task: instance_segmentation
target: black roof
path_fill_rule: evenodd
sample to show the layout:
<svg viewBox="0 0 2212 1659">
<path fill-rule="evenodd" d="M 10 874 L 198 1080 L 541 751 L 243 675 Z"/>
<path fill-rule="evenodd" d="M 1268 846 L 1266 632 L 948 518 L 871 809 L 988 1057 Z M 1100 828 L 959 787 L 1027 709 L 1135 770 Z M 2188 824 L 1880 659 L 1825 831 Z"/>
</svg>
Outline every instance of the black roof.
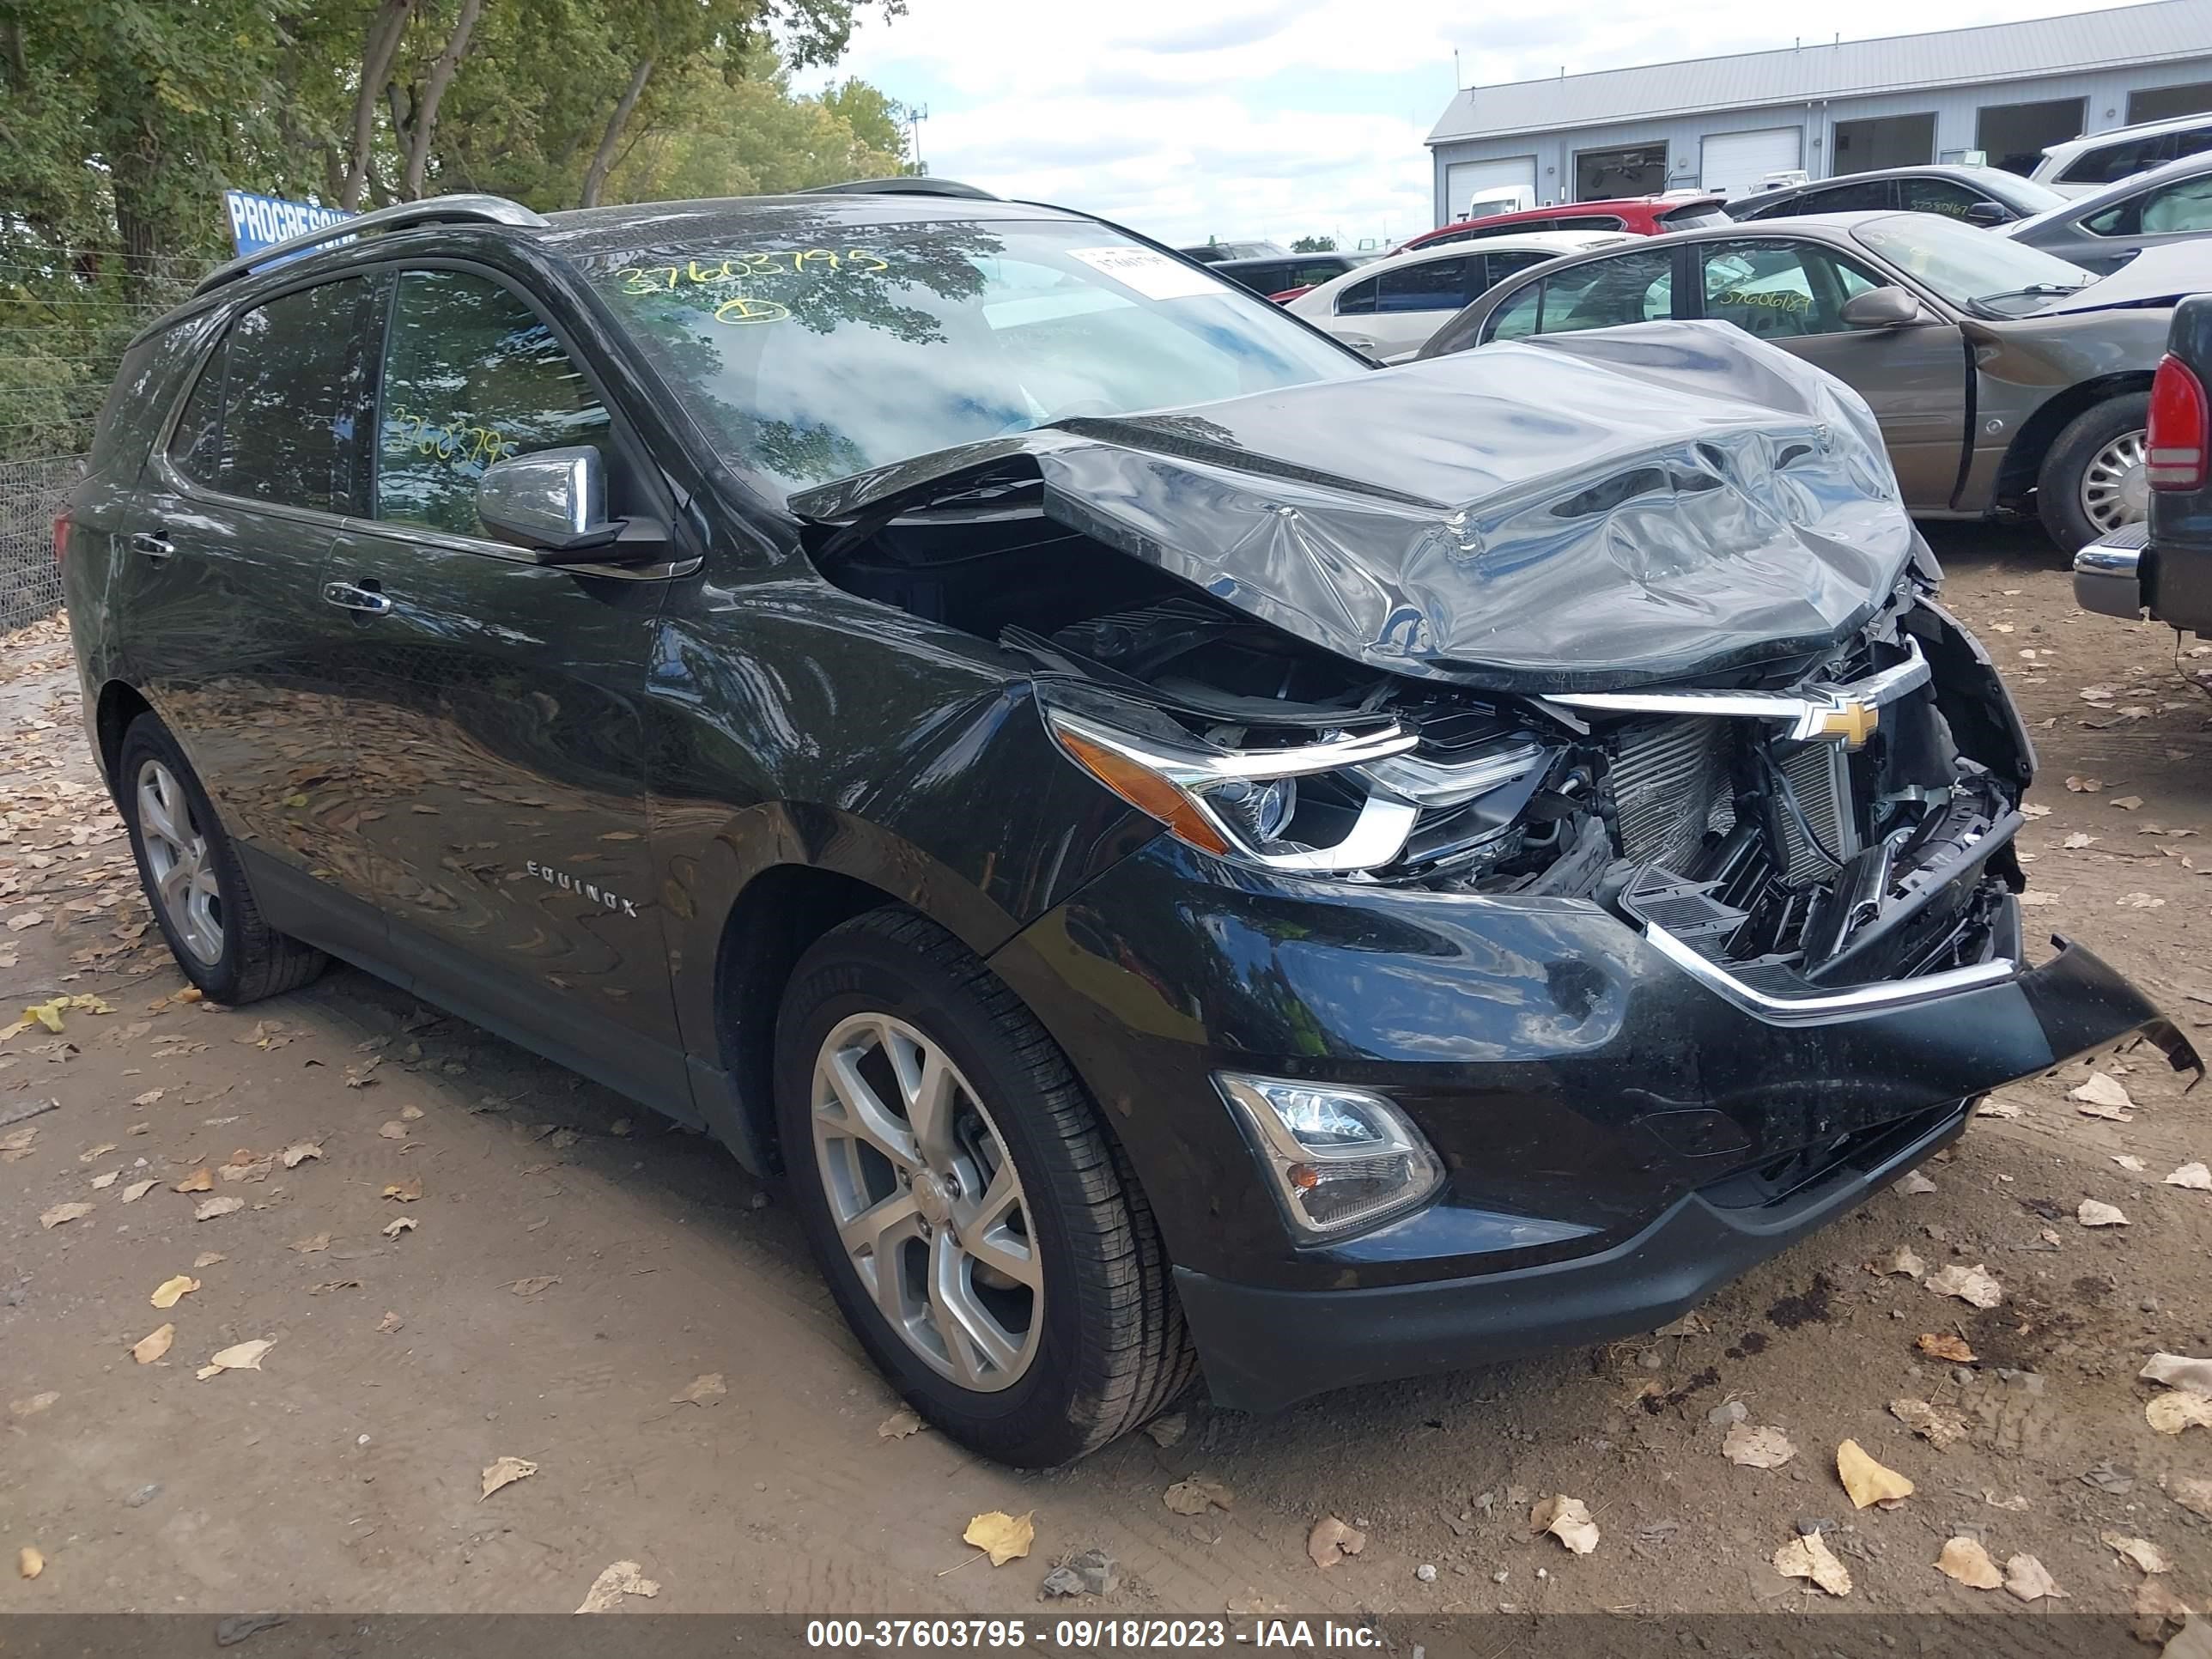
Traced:
<svg viewBox="0 0 2212 1659">
<path fill-rule="evenodd" d="M 705 243 L 777 226 L 778 222 L 855 227 L 957 221 L 996 222 L 1082 218 L 1070 210 L 1033 204 L 942 194 L 800 192 L 780 195 L 717 198 L 568 210 L 550 215 L 549 228 L 522 234 L 562 254 L 585 256 L 632 248 Z"/>
</svg>

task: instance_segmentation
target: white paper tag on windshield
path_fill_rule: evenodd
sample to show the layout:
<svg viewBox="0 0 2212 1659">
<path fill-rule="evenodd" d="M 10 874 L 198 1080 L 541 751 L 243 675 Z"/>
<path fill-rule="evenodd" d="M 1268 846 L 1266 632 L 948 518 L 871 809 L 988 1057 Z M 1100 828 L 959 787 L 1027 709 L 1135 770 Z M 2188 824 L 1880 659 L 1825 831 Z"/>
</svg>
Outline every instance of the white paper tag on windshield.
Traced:
<svg viewBox="0 0 2212 1659">
<path fill-rule="evenodd" d="M 1221 292 L 1222 282 L 1200 270 L 1190 268 L 1154 250 L 1133 245 L 1071 249 L 1069 254 L 1147 298 L 1164 300 L 1213 295 Z"/>
</svg>

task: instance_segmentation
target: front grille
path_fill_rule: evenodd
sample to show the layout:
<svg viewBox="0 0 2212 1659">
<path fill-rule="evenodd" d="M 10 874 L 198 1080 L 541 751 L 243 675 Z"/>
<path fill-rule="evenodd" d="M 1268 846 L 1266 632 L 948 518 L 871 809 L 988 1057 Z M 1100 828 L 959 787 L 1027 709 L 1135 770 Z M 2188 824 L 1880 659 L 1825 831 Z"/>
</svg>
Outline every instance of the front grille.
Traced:
<svg viewBox="0 0 2212 1659">
<path fill-rule="evenodd" d="M 1733 820 L 1730 780 L 1733 745 L 1742 739 L 1746 722 L 1726 718 L 1686 716 L 1639 724 L 1623 732 L 1610 772 L 1622 853 L 1632 860 L 1686 866 L 1709 830 L 1725 830 Z"/>
</svg>

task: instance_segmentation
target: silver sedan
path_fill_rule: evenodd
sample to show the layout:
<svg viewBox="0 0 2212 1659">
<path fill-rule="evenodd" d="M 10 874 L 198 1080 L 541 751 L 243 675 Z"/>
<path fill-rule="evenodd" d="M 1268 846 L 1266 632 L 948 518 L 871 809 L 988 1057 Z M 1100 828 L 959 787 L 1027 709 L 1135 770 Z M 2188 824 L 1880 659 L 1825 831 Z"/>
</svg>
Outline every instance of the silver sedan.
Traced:
<svg viewBox="0 0 2212 1659">
<path fill-rule="evenodd" d="M 2123 179 L 2025 219 L 1996 228 L 1996 234 L 2048 252 L 2100 273 L 2116 270 L 2143 250 L 2212 234 L 2212 151 L 2182 158 Z"/>
</svg>

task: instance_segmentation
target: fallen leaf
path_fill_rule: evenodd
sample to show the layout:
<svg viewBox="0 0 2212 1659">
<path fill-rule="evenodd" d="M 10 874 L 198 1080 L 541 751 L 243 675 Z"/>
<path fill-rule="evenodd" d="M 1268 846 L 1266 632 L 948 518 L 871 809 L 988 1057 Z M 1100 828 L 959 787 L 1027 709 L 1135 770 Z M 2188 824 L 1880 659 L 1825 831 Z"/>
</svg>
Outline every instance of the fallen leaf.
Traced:
<svg viewBox="0 0 2212 1659">
<path fill-rule="evenodd" d="M 1779 1468 L 1796 1455 L 1796 1449 L 1781 1429 L 1771 1427 L 1753 1427 L 1747 1423 L 1738 1422 L 1730 1426 L 1723 1445 L 1723 1455 L 1731 1462 L 1743 1467 L 1766 1469 Z"/>
<path fill-rule="evenodd" d="M 1531 1511 L 1530 1524 L 1533 1529 L 1556 1536 L 1571 1552 L 1583 1556 L 1595 1551 L 1601 1535 L 1584 1504 L 1578 1499 L 1561 1494 L 1540 1501 Z"/>
<path fill-rule="evenodd" d="M 1917 1170 L 1908 1173 L 1896 1186 L 1904 1194 L 1915 1195 L 1935 1193 L 1939 1189 L 1934 1182 Z"/>
<path fill-rule="evenodd" d="M 482 1471 L 482 1488 L 479 1499 L 480 1503 L 504 1486 L 530 1477 L 538 1472 L 538 1463 L 509 1455 L 501 1455 Z"/>
<path fill-rule="evenodd" d="M 2063 849 L 2072 850 L 2085 848 L 2099 841 L 2100 837 L 2079 832 L 2067 835 L 2061 844 Z"/>
<path fill-rule="evenodd" d="M 2144 1172 L 2147 1166 L 2142 1158 L 2132 1155 L 2112 1155 L 2112 1161 L 2120 1167 L 2132 1173 Z"/>
<path fill-rule="evenodd" d="M 1884 1261 L 1868 1264 L 1869 1270 L 1879 1275 L 1906 1275 L 1917 1281 L 1923 1278 L 1926 1269 L 1924 1261 L 1908 1246 L 1899 1245 Z"/>
<path fill-rule="evenodd" d="M 1940 1449 L 1945 1449 L 1966 1436 L 1967 1425 L 1957 1413 L 1918 1399 L 1901 1398 L 1890 1401 L 1889 1409 L 1893 1416 Z"/>
<path fill-rule="evenodd" d="M 1975 1362 L 1976 1357 L 1966 1340 L 1954 1334 L 1942 1333 L 1923 1333 L 1916 1340 L 1916 1346 L 1919 1351 L 1934 1358 L 1955 1363 L 1971 1364 Z"/>
<path fill-rule="evenodd" d="M 274 1345 L 272 1340 L 258 1339 L 233 1346 L 211 1355 L 210 1362 L 198 1370 L 197 1376 L 201 1380 L 205 1380 L 221 1372 L 234 1370 L 261 1370 L 261 1359 Z"/>
<path fill-rule="evenodd" d="M 195 1208 L 194 1216 L 195 1221 L 205 1221 L 244 1209 L 244 1200 L 234 1196 L 224 1195 L 208 1199 Z"/>
<path fill-rule="evenodd" d="M 1784 1577 L 1808 1579 L 1827 1594 L 1838 1596 L 1850 1595 L 1853 1584 L 1847 1569 L 1832 1555 L 1820 1533 L 1796 1537 L 1776 1552 L 1771 1560 L 1775 1570 Z"/>
<path fill-rule="evenodd" d="M 994 1568 L 1028 1555 L 1036 1534 L 1030 1514 L 1015 1516 L 996 1510 L 974 1516 L 962 1535 L 964 1542 L 986 1552 Z"/>
<path fill-rule="evenodd" d="M 2143 909 L 2163 908 L 2166 902 L 2166 898 L 2142 891 L 2133 891 L 2122 896 L 2114 902 L 2120 908 Z"/>
<path fill-rule="evenodd" d="M 2212 1427 L 2212 1401 L 2202 1395 L 2175 1389 L 2161 1395 L 2147 1402 L 2144 1409 L 2146 1419 L 2153 1429 L 2160 1434 L 2179 1435 L 2190 1426 Z"/>
<path fill-rule="evenodd" d="M 289 1170 L 295 1169 L 302 1162 L 309 1159 L 320 1160 L 324 1158 L 323 1149 L 318 1142 L 299 1142 L 285 1148 L 280 1155 L 283 1167 Z"/>
<path fill-rule="evenodd" d="M 727 1389 L 723 1374 L 718 1373 L 700 1374 L 684 1391 L 671 1398 L 670 1404 L 689 1403 L 704 1407 L 726 1395 Z"/>
<path fill-rule="evenodd" d="M 2100 1533 L 2100 1540 L 2126 1559 L 2145 1574 L 2162 1574 L 2172 1571 L 2172 1563 L 2164 1551 L 2149 1540 L 2107 1530 Z"/>
<path fill-rule="evenodd" d="M 402 1107 L 400 1110 L 400 1117 L 403 1121 L 418 1121 L 424 1116 L 423 1109 L 417 1106 L 410 1103 Z"/>
<path fill-rule="evenodd" d="M 133 1099 L 132 1105 L 142 1109 L 149 1108 L 158 1103 L 165 1096 L 166 1091 L 160 1087 L 145 1091 Z"/>
<path fill-rule="evenodd" d="M 1325 1516 L 1316 1522 L 1310 1532 L 1307 1546 L 1308 1555 L 1317 1569 L 1326 1571 L 1346 1558 L 1360 1553 L 1367 1539 L 1364 1534 L 1334 1516 Z"/>
<path fill-rule="evenodd" d="M 2192 1190 L 2212 1191 L 2212 1171 L 2203 1161 L 2195 1161 L 2182 1165 L 2163 1178 L 2163 1183 Z"/>
<path fill-rule="evenodd" d="M 1936 1564 L 1937 1569 L 1954 1579 L 1973 1589 L 1987 1590 L 2001 1588 L 2004 1577 L 1981 1543 L 1970 1537 L 1961 1535 L 1950 1538 L 1943 1547 Z"/>
<path fill-rule="evenodd" d="M 1164 1414 L 1146 1425 L 1143 1432 L 1162 1449 L 1170 1448 L 1181 1441 L 1188 1430 L 1188 1418 L 1185 1413 L 1178 1411 Z"/>
<path fill-rule="evenodd" d="M 382 1230 L 383 1237 L 396 1240 L 403 1232 L 415 1231 L 419 1224 L 416 1219 L 411 1217 L 400 1217 L 387 1224 Z"/>
<path fill-rule="evenodd" d="M 28 1417 L 44 1412 L 58 1401 L 61 1396 L 58 1391 L 44 1391 L 27 1397 L 10 1401 L 9 1407 L 10 1413 L 17 1417 Z"/>
<path fill-rule="evenodd" d="M 1989 1506 L 2010 1512 L 2027 1512 L 2030 1507 L 2029 1500 L 2024 1496 L 2016 1494 L 2004 1498 L 2000 1498 L 1985 1488 L 1983 1492 L 1984 1502 Z"/>
<path fill-rule="evenodd" d="M 514 1295 L 525 1297 L 532 1297 L 562 1281 L 558 1275 L 539 1275 L 523 1278 L 511 1282 L 509 1287 Z"/>
<path fill-rule="evenodd" d="M 2068 1599 L 2068 1593 L 2060 1589 L 2038 1559 L 2031 1554 L 2015 1553 L 2006 1563 L 2004 1589 L 2023 1601 L 2032 1601 L 2040 1598 Z"/>
<path fill-rule="evenodd" d="M 2133 1110 L 2134 1103 L 2126 1089 L 2114 1079 L 2102 1072 L 2092 1072 L 2088 1079 L 2070 1091 L 2069 1097 L 2083 1104 L 2084 1108 L 2100 1108 L 2106 1112 Z"/>
<path fill-rule="evenodd" d="M 575 1613 L 593 1613 L 610 1611 L 627 1594 L 649 1598 L 659 1595 L 660 1586 L 657 1582 L 644 1578 L 640 1564 L 627 1560 L 612 1563 L 596 1577 Z"/>
<path fill-rule="evenodd" d="M 173 1344 L 176 1328 L 173 1323 L 165 1323 L 134 1345 L 131 1352 L 137 1364 L 143 1365 L 154 1363 L 166 1355 Z"/>
<path fill-rule="evenodd" d="M 81 1164 L 88 1164 L 117 1149 L 114 1143 L 103 1143 L 89 1148 L 79 1154 L 77 1160 Z"/>
<path fill-rule="evenodd" d="M 398 1120 L 392 1120 L 385 1122 L 379 1127 L 377 1133 L 380 1137 L 391 1140 L 403 1140 L 407 1138 L 409 1132 L 405 1125 Z"/>
<path fill-rule="evenodd" d="M 172 1186 L 171 1190 L 180 1194 L 211 1191 L 214 1184 L 212 1171 L 206 1166 L 201 1166 Z"/>
<path fill-rule="evenodd" d="M 196 1258 L 193 1266 L 195 1270 L 204 1269 L 225 1261 L 226 1257 L 222 1254 L 210 1251 L 199 1254 Z"/>
<path fill-rule="evenodd" d="M 2157 1382 L 2203 1396 L 2212 1397 L 2212 1358 L 2190 1357 L 2160 1352 L 2154 1353 L 2137 1374 L 2140 1379 Z"/>
<path fill-rule="evenodd" d="M 2160 1578 L 2148 1577 L 2139 1582 L 2130 1608 L 2134 1617 L 2130 1629 L 2138 1640 L 2155 1647 L 2166 1641 L 2169 1631 L 2178 1633 L 2190 1625 L 2194 1609 L 2179 1597 Z M 2179 1645 L 2166 1645 L 2163 1651 L 2167 1659 L 2191 1659 Z M 2201 1644 L 2194 1659 L 2203 1659 L 2204 1650 Z"/>
<path fill-rule="evenodd" d="M 2170 1480 L 2167 1493 L 2178 1504 L 2204 1519 L 2212 1520 L 2212 1478 L 2176 1475 Z"/>
<path fill-rule="evenodd" d="M 1936 1293 L 1955 1297 L 1979 1309 L 1995 1308 L 2003 1299 L 2001 1284 L 1980 1263 L 1970 1268 L 1954 1263 L 1925 1279 L 1925 1287 Z"/>
<path fill-rule="evenodd" d="M 422 1184 L 419 1176 L 410 1176 L 402 1181 L 388 1184 L 382 1189 L 381 1196 L 404 1203 L 416 1201 L 422 1196 Z"/>
<path fill-rule="evenodd" d="M 1912 1481 L 1876 1462 L 1853 1439 L 1844 1439 L 1838 1446 L 1837 1455 L 1838 1474 L 1856 1507 L 1862 1510 L 1875 1503 L 1893 1503 L 1911 1495 L 1915 1489 Z"/>
<path fill-rule="evenodd" d="M 305 1254 L 319 1253 L 327 1249 L 332 1237 L 327 1231 L 291 1241 L 286 1248 L 295 1253 Z"/>
<path fill-rule="evenodd" d="M 2091 1199 L 2084 1199 L 2077 1208 L 2077 1219 L 2083 1227 L 2100 1227 L 2130 1224 L 2124 1213 L 2116 1206 Z"/>
<path fill-rule="evenodd" d="M 1976 1115 L 2003 1119 L 2018 1119 L 2022 1114 L 2022 1108 L 2017 1103 L 1992 1097 L 1982 1100 L 1976 1108 Z"/>
<path fill-rule="evenodd" d="M 15 1163 L 30 1155 L 39 1131 L 37 1124 L 25 1124 L 0 1137 L 0 1162 Z"/>
<path fill-rule="evenodd" d="M 143 1197 L 158 1183 L 156 1180 L 149 1178 L 131 1183 L 124 1188 L 121 1194 L 121 1202 L 127 1205 L 134 1203 Z"/>
<path fill-rule="evenodd" d="M 179 1273 L 162 1282 L 151 1294 L 149 1300 L 154 1308 L 165 1310 L 174 1307 L 183 1296 L 198 1291 L 202 1287 L 199 1280 Z"/>
<path fill-rule="evenodd" d="M 378 1080 L 374 1074 L 381 1063 L 382 1056 L 380 1055 L 358 1066 L 349 1066 L 344 1068 L 344 1086 L 352 1089 L 364 1088 L 376 1084 Z"/>
<path fill-rule="evenodd" d="M 2113 798 L 2108 804 L 2116 809 L 2132 811 L 2139 809 L 2143 805 L 2142 797 L 2132 795 Z"/>
<path fill-rule="evenodd" d="M 1190 1477 L 1175 1483 L 1163 1492 L 1163 1504 L 1173 1513 L 1188 1516 L 1200 1516 L 1214 1506 L 1227 1511 L 1233 1504 L 1233 1492 L 1219 1483 L 1204 1477 Z"/>
<path fill-rule="evenodd" d="M 113 1170 L 93 1178 L 89 1183 L 94 1190 L 104 1190 L 112 1186 L 119 1177 L 120 1170 Z"/>
<path fill-rule="evenodd" d="M 879 1437 L 895 1439 L 904 1438 L 921 1431 L 926 1426 L 918 1414 L 909 1408 L 902 1408 L 879 1425 L 877 1431 Z"/>
<path fill-rule="evenodd" d="M 379 1334 L 395 1334 L 404 1328 L 404 1322 L 395 1311 L 386 1310 L 375 1328 Z"/>
<path fill-rule="evenodd" d="M 18 1567 L 20 1577 L 26 1580 L 36 1579 L 43 1572 L 45 1563 L 42 1553 L 34 1547 L 24 1546 L 19 1551 Z"/>
<path fill-rule="evenodd" d="M 43 1229 L 49 1230 L 92 1213 L 95 1206 L 92 1203 L 80 1201 L 60 1204 L 41 1212 L 39 1218 Z"/>
</svg>

